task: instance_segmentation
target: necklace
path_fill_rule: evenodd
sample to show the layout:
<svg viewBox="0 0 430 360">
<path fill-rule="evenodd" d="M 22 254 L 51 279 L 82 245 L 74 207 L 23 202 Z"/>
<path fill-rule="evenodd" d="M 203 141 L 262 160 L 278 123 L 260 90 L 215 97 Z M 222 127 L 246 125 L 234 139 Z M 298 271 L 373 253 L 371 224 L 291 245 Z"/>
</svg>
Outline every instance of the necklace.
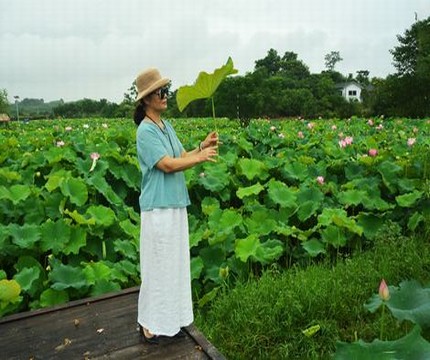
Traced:
<svg viewBox="0 0 430 360">
<path fill-rule="evenodd" d="M 161 132 L 163 134 L 168 138 L 173 154 L 174 159 L 176 157 L 174 148 L 169 134 L 166 126 L 163 120 L 161 118 L 160 120 L 163 126 L 162 128 L 154 119 L 147 115 L 145 116 L 154 123 L 158 128 Z"/>
<path fill-rule="evenodd" d="M 164 129 L 160 126 L 158 122 L 151 118 L 150 116 L 146 115 L 146 119 L 147 118 L 153 122 L 164 134 L 164 131 L 166 128 L 164 123 L 162 119 L 160 119 L 160 121 L 162 124 L 164 128 Z"/>
</svg>

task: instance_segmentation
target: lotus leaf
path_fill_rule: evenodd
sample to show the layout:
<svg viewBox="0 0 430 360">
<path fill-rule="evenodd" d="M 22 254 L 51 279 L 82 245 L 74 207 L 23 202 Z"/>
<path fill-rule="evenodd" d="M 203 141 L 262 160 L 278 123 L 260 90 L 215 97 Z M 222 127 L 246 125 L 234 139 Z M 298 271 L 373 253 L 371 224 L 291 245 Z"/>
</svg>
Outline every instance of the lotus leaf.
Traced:
<svg viewBox="0 0 430 360">
<path fill-rule="evenodd" d="M 249 187 L 239 187 L 236 193 L 239 198 L 242 199 L 245 197 L 247 197 L 253 195 L 257 195 L 262 191 L 264 190 L 264 186 L 262 186 L 259 182 Z"/>
<path fill-rule="evenodd" d="M 212 97 L 214 93 L 223 80 L 229 75 L 236 74 L 238 71 L 234 67 L 232 59 L 230 57 L 225 65 L 215 70 L 213 74 L 209 74 L 205 72 L 200 72 L 194 85 L 180 87 L 177 92 L 176 99 L 179 110 L 182 112 L 190 102 L 199 99 L 204 99 Z"/>
<path fill-rule="evenodd" d="M 382 341 L 377 339 L 370 343 L 367 343 L 361 340 L 353 343 L 337 342 L 336 347 L 335 360 L 372 360 L 376 359 L 381 360 L 418 359 L 426 359 L 430 358 L 430 343 L 425 340 L 420 334 L 420 329 L 417 325 L 413 330 L 403 338 L 393 341 Z"/>
<path fill-rule="evenodd" d="M 279 181 L 275 180 L 270 180 L 268 188 L 268 193 L 271 200 L 283 207 L 288 208 L 294 208 L 297 206 L 296 201 L 297 198 L 296 191 L 289 187 L 285 184 Z"/>
<path fill-rule="evenodd" d="M 41 239 L 41 234 L 38 226 L 34 224 L 25 224 L 21 226 L 14 224 L 9 224 L 9 233 L 12 237 L 12 242 L 18 246 L 23 249 L 29 249 L 35 246 L 35 244 Z"/>
<path fill-rule="evenodd" d="M 54 222 L 49 219 L 40 226 L 41 238 L 41 249 L 44 251 L 52 251 L 53 254 L 58 254 L 63 250 L 70 239 L 71 229 L 69 224 L 65 220 L 61 219 Z"/>
<path fill-rule="evenodd" d="M 60 263 L 55 265 L 49 275 L 49 279 L 52 283 L 51 288 L 55 290 L 64 290 L 69 288 L 80 289 L 86 288 L 88 286 L 86 278 L 82 268 L 69 265 L 65 265 Z"/>
<path fill-rule="evenodd" d="M 396 200 L 400 207 L 412 207 L 419 199 L 423 198 L 424 193 L 425 192 L 416 190 L 407 194 L 396 196 Z"/>
</svg>

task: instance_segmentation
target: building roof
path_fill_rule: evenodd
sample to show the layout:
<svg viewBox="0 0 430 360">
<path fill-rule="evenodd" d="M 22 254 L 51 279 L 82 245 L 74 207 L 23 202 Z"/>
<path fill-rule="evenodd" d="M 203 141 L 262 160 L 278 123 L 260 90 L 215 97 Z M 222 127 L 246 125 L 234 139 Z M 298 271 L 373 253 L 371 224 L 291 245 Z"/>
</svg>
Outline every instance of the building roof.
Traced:
<svg viewBox="0 0 430 360">
<path fill-rule="evenodd" d="M 0 114 L 0 122 L 3 122 L 10 121 L 10 117 L 6 114 Z"/>
<path fill-rule="evenodd" d="M 355 85 L 361 89 L 365 88 L 364 86 L 359 83 L 355 81 L 346 81 L 348 82 L 339 83 L 335 84 L 336 88 L 338 89 L 342 89 L 348 86 L 349 85 Z"/>
</svg>

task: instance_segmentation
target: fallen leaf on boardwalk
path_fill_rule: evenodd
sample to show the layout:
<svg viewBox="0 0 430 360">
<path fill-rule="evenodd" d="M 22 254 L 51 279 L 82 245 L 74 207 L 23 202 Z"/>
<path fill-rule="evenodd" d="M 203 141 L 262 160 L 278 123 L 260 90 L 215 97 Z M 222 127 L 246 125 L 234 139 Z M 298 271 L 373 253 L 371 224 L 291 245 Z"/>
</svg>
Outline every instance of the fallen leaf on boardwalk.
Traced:
<svg viewBox="0 0 430 360">
<path fill-rule="evenodd" d="M 61 351 L 63 350 L 73 342 L 70 339 L 66 338 L 65 338 L 63 342 L 64 343 L 60 345 L 55 348 L 56 351 Z"/>
<path fill-rule="evenodd" d="M 80 321 L 78 319 L 74 319 L 74 323 L 75 327 L 79 326 L 80 325 Z"/>
<path fill-rule="evenodd" d="M 196 345 L 195 348 L 197 350 L 202 351 L 202 347 L 200 345 Z"/>
<path fill-rule="evenodd" d="M 101 329 L 97 329 L 97 331 L 100 335 L 103 331 L 104 333 L 104 328 L 99 328 Z"/>
</svg>

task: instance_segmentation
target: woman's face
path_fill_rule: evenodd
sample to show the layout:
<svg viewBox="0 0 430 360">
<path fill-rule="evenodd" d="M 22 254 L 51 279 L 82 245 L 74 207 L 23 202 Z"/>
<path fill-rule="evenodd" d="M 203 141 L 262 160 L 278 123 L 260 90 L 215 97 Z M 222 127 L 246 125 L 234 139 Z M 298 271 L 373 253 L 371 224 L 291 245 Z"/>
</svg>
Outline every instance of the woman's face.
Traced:
<svg viewBox="0 0 430 360">
<path fill-rule="evenodd" d="M 146 101 L 147 107 L 151 108 L 155 111 L 160 112 L 160 113 L 167 109 L 167 100 L 168 92 L 167 88 L 159 88 L 153 92 L 147 97 Z"/>
</svg>

